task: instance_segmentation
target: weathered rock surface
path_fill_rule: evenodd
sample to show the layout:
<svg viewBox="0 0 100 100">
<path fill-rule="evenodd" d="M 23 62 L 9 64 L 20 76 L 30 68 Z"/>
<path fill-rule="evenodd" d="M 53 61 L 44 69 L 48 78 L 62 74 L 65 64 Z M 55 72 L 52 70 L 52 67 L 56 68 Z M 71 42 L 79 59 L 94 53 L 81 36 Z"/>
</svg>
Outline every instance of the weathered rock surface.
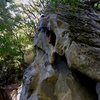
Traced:
<svg viewBox="0 0 100 100">
<path fill-rule="evenodd" d="M 35 46 L 36 54 L 34 61 L 25 71 L 23 79 L 24 79 L 22 91 L 20 100 L 100 100 L 100 48 L 100 14 L 96 12 L 94 13 L 90 12 L 87 10 L 81 10 L 83 11 L 79 11 L 75 14 L 70 13 L 72 12 L 67 11 L 62 13 L 54 14 L 49 14 L 49 23 L 48 23 L 50 28 L 54 33 L 56 37 L 56 42 L 54 47 L 51 42 L 50 44 L 48 38 L 46 34 L 46 33 L 42 31 L 36 35 L 34 42 Z"/>
</svg>

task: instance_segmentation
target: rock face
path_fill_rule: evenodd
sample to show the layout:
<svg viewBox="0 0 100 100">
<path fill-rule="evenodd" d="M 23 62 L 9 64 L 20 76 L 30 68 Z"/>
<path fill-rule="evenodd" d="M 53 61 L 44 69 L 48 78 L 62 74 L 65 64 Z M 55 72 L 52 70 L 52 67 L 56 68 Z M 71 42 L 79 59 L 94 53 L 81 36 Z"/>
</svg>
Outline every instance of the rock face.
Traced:
<svg viewBox="0 0 100 100">
<path fill-rule="evenodd" d="M 36 36 L 34 40 L 35 48 L 35 53 L 36 55 L 34 61 L 26 70 L 24 74 L 23 80 L 23 86 L 20 100 L 100 100 L 100 48 L 100 13 L 95 12 L 95 13 L 90 12 L 87 10 L 81 10 L 74 14 L 69 11 L 61 12 L 57 14 L 49 14 L 49 22 L 48 22 L 50 30 L 54 31 L 53 32 L 51 36 L 52 39 L 50 41 L 49 39 L 46 32 L 42 31 L 39 32 Z M 53 36 L 55 37 L 57 38 L 53 38 Z M 54 44 L 56 45 L 51 45 Z"/>
</svg>

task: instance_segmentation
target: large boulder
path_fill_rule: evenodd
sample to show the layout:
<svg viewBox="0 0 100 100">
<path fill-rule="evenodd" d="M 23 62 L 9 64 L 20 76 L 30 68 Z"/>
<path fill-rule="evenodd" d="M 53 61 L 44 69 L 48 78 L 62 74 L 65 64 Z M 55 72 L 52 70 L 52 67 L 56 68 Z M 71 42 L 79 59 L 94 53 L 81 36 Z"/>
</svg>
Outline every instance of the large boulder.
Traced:
<svg viewBox="0 0 100 100">
<path fill-rule="evenodd" d="M 42 31 L 37 34 L 36 35 L 34 42 L 35 48 L 35 57 L 34 61 L 26 70 L 23 77 L 23 86 L 20 100 L 100 100 L 99 86 L 100 78 L 100 14 L 96 12 L 94 13 L 90 12 L 87 10 L 81 10 L 76 13 L 73 14 L 70 10 L 65 11 L 63 10 L 57 14 L 49 14 L 49 19 L 48 26 L 49 24 L 49 29 L 52 30 L 56 37 L 55 44 L 56 45 L 52 45 L 49 41 L 49 38 L 47 37 L 47 33 Z"/>
</svg>

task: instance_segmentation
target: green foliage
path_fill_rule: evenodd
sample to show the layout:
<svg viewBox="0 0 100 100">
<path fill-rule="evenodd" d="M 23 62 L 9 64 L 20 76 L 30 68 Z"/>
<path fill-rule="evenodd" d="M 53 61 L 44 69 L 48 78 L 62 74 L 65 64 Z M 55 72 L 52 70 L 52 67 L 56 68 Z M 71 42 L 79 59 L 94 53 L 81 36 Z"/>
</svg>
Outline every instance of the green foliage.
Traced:
<svg viewBox="0 0 100 100">
<path fill-rule="evenodd" d="M 32 23 L 31 26 L 28 24 L 26 24 L 28 18 L 24 18 L 26 19 L 25 21 L 22 15 L 21 17 L 22 12 L 19 10 L 20 6 L 19 5 L 15 5 L 14 2 L 7 2 L 4 0 L 5 2 L 0 1 L 0 32 L 0 85 L 5 85 L 16 82 L 17 81 L 22 78 L 22 74 L 24 69 L 26 66 L 24 63 L 24 53 L 28 45 L 32 45 L 32 43 L 29 37 L 30 37 L 30 30 L 29 31 L 27 30 L 32 28 Z M 31 35 L 33 33 L 31 29 Z"/>
<path fill-rule="evenodd" d="M 66 5 L 77 6 L 77 2 L 78 4 L 79 0 L 50 0 L 50 3 L 51 1 L 54 5 L 61 4 Z"/>
<path fill-rule="evenodd" d="M 60 4 L 64 5 L 68 5 L 72 7 L 77 7 L 79 2 L 79 0 L 50 0 L 50 1 L 53 5 L 54 6 L 56 7 Z"/>
<path fill-rule="evenodd" d="M 94 7 L 97 7 L 95 8 L 100 9 L 100 2 L 96 3 L 95 3 Z"/>
</svg>

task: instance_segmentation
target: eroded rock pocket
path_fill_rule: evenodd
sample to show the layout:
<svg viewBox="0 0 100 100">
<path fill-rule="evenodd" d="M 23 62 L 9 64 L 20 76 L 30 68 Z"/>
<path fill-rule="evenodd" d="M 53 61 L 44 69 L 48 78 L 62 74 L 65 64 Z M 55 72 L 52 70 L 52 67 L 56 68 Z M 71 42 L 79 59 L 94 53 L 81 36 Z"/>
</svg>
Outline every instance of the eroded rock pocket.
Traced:
<svg viewBox="0 0 100 100">
<path fill-rule="evenodd" d="M 51 30 L 49 30 L 47 34 L 49 41 L 50 44 L 54 46 L 55 46 L 56 41 L 56 37 L 55 33 Z"/>
<path fill-rule="evenodd" d="M 98 97 L 97 93 L 96 92 L 96 82 L 97 84 L 96 80 L 92 79 L 80 72 L 75 69 L 72 69 L 72 73 L 76 81 L 77 81 L 85 88 L 87 88 L 85 89 L 89 92 L 87 93 L 90 93 L 91 97 L 92 95 L 93 100 L 99 100 Z"/>
</svg>

